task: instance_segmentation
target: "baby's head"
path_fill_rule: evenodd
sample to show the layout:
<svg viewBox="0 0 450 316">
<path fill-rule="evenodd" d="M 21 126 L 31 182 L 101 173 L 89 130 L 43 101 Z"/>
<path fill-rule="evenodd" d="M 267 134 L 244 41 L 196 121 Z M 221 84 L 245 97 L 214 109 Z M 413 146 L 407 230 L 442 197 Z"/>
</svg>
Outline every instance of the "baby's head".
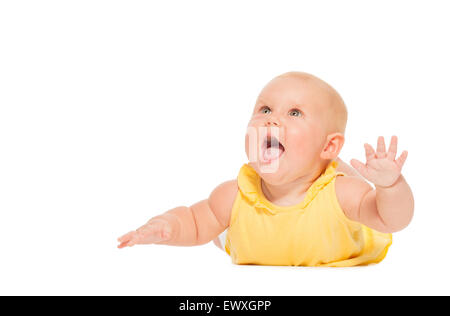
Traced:
<svg viewBox="0 0 450 316">
<path fill-rule="evenodd" d="M 324 169 L 329 162 L 337 157 L 344 143 L 344 135 L 347 119 L 347 112 L 345 104 L 340 96 L 329 84 L 310 74 L 299 72 L 289 72 L 274 78 L 266 85 L 258 96 L 252 116 L 249 123 L 245 143 L 247 156 L 250 164 L 266 182 L 274 185 L 288 183 L 302 177 L 315 174 Z"/>
</svg>

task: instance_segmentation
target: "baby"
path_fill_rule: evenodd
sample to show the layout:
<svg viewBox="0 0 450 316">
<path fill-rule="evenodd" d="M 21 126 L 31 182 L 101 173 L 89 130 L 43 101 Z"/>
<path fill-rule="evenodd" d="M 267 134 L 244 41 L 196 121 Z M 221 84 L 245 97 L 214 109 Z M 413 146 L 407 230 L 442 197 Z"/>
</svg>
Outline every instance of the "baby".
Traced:
<svg viewBox="0 0 450 316">
<path fill-rule="evenodd" d="M 273 79 L 264 87 L 257 99 L 248 127 L 245 142 L 245 148 L 249 162 L 242 166 L 236 178 L 218 185 L 211 193 L 209 197 L 190 206 L 177 207 L 150 219 L 145 225 L 118 238 L 119 244 L 118 248 L 131 247 L 137 244 L 160 244 L 182 246 L 200 245 L 212 241 L 225 250 L 235 264 L 314 266 L 342 267 L 377 263 L 383 260 L 392 241 L 392 233 L 405 228 L 412 219 L 414 206 L 413 196 L 409 186 L 400 172 L 407 156 L 406 150 L 397 158 L 397 136 L 392 136 L 387 152 L 383 137 L 379 137 L 376 152 L 370 144 L 365 144 L 366 164 L 354 159 L 350 162 L 354 169 L 342 162 L 338 157 L 343 146 L 347 117 L 346 107 L 340 95 L 329 85 L 315 76 L 300 72 L 288 72 Z"/>
</svg>

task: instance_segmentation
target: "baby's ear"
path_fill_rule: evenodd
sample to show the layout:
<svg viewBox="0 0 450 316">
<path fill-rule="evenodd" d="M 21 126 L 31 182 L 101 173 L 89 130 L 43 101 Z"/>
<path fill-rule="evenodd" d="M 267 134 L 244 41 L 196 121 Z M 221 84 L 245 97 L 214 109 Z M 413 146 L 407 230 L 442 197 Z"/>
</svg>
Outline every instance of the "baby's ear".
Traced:
<svg viewBox="0 0 450 316">
<path fill-rule="evenodd" d="M 333 159 L 337 158 L 342 148 L 345 141 L 345 138 L 343 134 L 339 133 L 335 133 L 328 135 L 323 149 L 320 155 L 321 159 Z"/>
</svg>

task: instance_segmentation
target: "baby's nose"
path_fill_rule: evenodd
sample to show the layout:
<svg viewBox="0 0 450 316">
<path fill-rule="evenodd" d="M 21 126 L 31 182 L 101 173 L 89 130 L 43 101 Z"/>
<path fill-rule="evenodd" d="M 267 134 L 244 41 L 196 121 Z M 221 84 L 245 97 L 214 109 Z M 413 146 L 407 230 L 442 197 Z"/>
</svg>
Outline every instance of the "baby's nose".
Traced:
<svg viewBox="0 0 450 316">
<path fill-rule="evenodd" d="M 267 123 L 264 125 L 269 126 L 279 126 L 279 125 L 278 121 L 271 119 L 273 120 L 269 120 L 265 122 Z"/>
</svg>

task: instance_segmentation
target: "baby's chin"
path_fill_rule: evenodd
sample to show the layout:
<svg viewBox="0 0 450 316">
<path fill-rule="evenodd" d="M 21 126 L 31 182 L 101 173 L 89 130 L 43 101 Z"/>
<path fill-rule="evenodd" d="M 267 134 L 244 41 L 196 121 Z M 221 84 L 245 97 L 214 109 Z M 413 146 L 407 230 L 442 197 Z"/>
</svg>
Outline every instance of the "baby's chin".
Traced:
<svg viewBox="0 0 450 316">
<path fill-rule="evenodd" d="M 283 169 L 285 169 L 282 164 L 265 164 L 258 162 L 250 162 L 249 164 L 258 174 L 262 178 L 264 182 L 273 185 L 279 185 L 287 183 L 288 181 L 287 177 L 290 173 Z"/>
</svg>

